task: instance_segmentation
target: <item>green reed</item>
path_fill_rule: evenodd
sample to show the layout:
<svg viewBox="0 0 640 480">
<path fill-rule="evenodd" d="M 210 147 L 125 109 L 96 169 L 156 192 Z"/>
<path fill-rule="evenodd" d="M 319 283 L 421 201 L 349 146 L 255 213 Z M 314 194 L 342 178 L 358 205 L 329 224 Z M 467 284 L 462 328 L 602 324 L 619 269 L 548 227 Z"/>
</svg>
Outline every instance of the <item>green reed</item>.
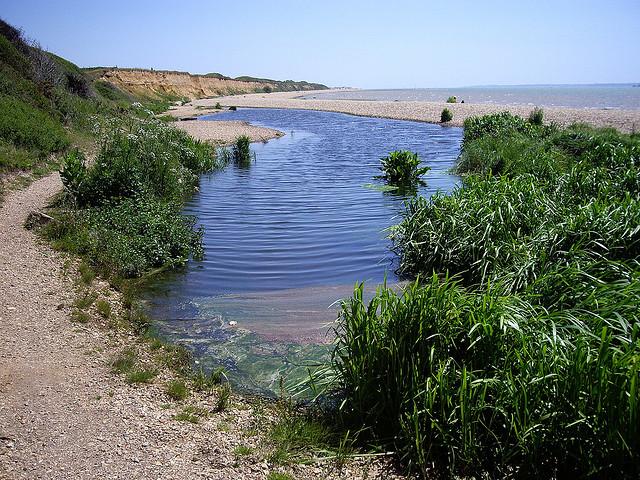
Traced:
<svg viewBox="0 0 640 480">
<path fill-rule="evenodd" d="M 636 478 L 640 471 L 640 240 L 640 138 L 577 125 L 566 129 L 536 125 L 506 113 L 468 120 L 458 171 L 466 174 L 462 186 L 450 194 L 410 200 L 401 221 L 391 232 L 402 275 L 417 278 L 402 291 L 382 286 L 371 301 L 364 302 L 362 285 L 343 303 L 332 364 L 322 372 L 325 389 L 336 396 L 342 418 L 350 428 L 369 433 L 369 441 L 394 449 L 405 464 L 425 476 L 602 477 Z"/>
</svg>

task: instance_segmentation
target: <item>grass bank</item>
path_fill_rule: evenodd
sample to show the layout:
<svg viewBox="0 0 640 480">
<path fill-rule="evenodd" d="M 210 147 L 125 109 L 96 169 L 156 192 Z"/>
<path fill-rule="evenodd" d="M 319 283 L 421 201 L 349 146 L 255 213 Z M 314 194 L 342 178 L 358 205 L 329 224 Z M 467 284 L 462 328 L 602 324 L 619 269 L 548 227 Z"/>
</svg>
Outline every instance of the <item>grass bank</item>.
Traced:
<svg viewBox="0 0 640 480">
<path fill-rule="evenodd" d="M 395 450 L 404 463 L 422 475 L 526 477 L 603 477 L 638 478 L 640 427 L 640 136 L 579 125 L 561 129 L 504 113 L 467 120 L 457 171 L 463 175 L 463 185 L 450 194 L 411 200 L 392 235 L 402 274 L 417 279 L 399 294 L 383 286 L 371 302 L 363 301 L 361 286 L 343 306 L 332 365 L 324 373 L 344 424 L 367 439 Z"/>
</svg>

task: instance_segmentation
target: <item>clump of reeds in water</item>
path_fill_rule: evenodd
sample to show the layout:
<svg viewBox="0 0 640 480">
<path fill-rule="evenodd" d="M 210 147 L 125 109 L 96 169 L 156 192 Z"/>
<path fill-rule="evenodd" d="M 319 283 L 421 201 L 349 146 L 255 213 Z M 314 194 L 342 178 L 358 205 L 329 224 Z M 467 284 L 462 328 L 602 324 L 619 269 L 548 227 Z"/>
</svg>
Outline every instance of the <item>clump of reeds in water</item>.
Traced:
<svg viewBox="0 0 640 480">
<path fill-rule="evenodd" d="M 234 162 L 239 166 L 247 166 L 251 164 L 252 158 L 250 147 L 251 139 L 247 136 L 243 135 L 238 137 L 232 147 L 232 154 Z"/>
<path fill-rule="evenodd" d="M 382 173 L 381 178 L 386 181 L 389 185 L 397 188 L 402 193 L 411 192 L 415 192 L 418 185 L 424 185 L 422 178 L 430 169 L 430 167 L 421 165 L 421 161 L 417 153 L 406 151 L 392 151 L 388 156 L 381 158 L 381 165 L 379 168 Z"/>
</svg>

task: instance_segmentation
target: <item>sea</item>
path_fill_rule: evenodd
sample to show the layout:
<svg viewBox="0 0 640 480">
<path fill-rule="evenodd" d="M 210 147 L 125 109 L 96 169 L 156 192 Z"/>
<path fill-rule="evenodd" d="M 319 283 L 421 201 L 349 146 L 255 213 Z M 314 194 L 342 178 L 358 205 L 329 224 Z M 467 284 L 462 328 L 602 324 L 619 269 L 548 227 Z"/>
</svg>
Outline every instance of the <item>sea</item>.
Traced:
<svg viewBox="0 0 640 480">
<path fill-rule="evenodd" d="M 347 89 L 309 95 L 303 98 L 358 100 L 405 101 L 420 101 L 443 102 L 450 96 L 455 96 L 458 102 L 511 105 L 516 105 L 602 109 L 640 109 L 640 83 L 635 84 L 592 84 L 570 85 L 528 85 L 506 86 L 479 86 L 448 88 L 381 89 Z"/>
</svg>

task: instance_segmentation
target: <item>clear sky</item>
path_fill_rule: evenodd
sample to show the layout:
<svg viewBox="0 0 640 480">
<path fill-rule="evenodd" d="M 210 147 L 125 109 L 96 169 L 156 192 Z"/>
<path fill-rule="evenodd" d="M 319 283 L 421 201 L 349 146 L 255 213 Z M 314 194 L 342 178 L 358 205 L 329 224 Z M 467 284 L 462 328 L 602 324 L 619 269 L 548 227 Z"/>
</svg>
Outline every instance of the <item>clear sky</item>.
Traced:
<svg viewBox="0 0 640 480">
<path fill-rule="evenodd" d="M 290 1 L 102 0 L 0 0 L 0 16 L 10 23 L 23 28 L 29 37 L 36 39 L 46 48 L 82 66 L 113 66 L 181 70 L 194 73 L 219 72 L 231 76 L 248 75 L 273 78 L 315 81 L 329 85 L 379 88 L 447 87 L 495 84 L 588 83 L 640 82 L 640 0 L 453 0 Z"/>
</svg>

